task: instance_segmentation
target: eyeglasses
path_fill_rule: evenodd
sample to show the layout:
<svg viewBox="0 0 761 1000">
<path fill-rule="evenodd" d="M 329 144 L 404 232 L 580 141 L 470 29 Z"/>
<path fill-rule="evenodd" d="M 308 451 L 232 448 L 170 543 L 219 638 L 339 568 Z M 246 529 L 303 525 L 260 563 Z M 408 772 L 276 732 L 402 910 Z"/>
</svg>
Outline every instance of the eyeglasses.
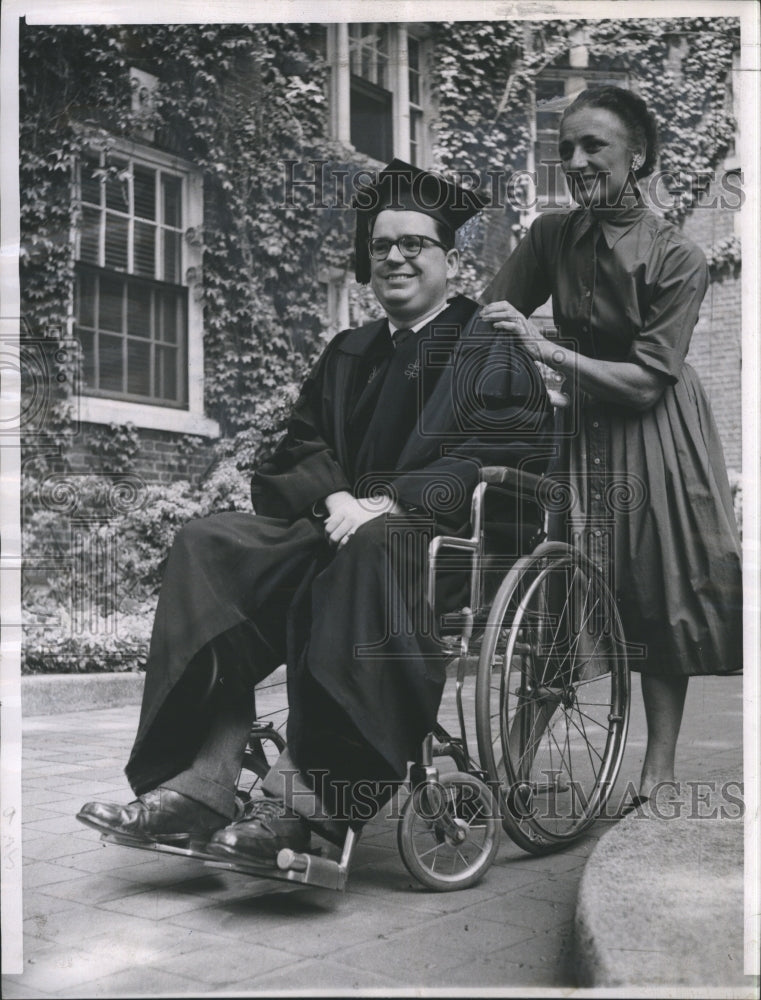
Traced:
<svg viewBox="0 0 761 1000">
<path fill-rule="evenodd" d="M 451 248 L 438 241 L 429 237 L 420 235 L 404 235 L 395 240 L 384 238 L 371 239 L 368 244 L 370 257 L 374 260 L 379 261 L 386 260 L 393 246 L 397 246 L 404 259 L 415 259 L 421 252 L 424 246 L 438 246 L 446 252 Z"/>
</svg>

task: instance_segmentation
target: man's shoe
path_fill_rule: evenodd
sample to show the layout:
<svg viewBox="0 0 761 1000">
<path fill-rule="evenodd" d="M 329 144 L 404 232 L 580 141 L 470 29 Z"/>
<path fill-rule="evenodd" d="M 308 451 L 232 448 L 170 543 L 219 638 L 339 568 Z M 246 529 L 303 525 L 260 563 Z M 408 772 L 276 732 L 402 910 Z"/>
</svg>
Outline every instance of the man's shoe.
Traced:
<svg viewBox="0 0 761 1000">
<path fill-rule="evenodd" d="M 124 806 L 111 803 L 87 802 L 76 816 L 81 822 L 101 832 L 109 832 L 143 843 L 155 843 L 181 846 L 191 841 L 205 843 L 211 834 L 225 826 L 228 821 L 225 817 L 206 806 L 178 792 L 160 787 L 142 795 L 136 800 Z"/>
<path fill-rule="evenodd" d="M 282 799 L 266 797 L 248 804 L 246 816 L 216 832 L 208 843 L 206 849 L 208 853 L 249 861 L 274 863 L 280 849 L 287 848 L 300 852 L 307 851 L 310 845 L 310 831 L 308 822 L 285 805 Z"/>
</svg>

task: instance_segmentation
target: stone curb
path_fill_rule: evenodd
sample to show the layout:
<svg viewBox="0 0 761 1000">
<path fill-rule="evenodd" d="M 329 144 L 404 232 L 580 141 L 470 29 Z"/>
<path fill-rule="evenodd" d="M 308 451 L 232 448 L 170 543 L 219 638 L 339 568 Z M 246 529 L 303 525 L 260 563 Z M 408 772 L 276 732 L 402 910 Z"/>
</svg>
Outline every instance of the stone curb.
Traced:
<svg viewBox="0 0 761 1000">
<path fill-rule="evenodd" d="M 24 675 L 21 679 L 21 693 L 22 713 L 24 717 L 48 715 L 141 703 L 145 673 L 124 671 L 80 674 L 42 674 Z M 457 659 L 447 665 L 447 677 L 455 677 L 457 672 Z M 466 673 L 475 674 L 476 670 L 474 664 L 469 664 Z M 284 672 L 285 668 L 281 666 L 274 672 L 274 676 Z"/>
<path fill-rule="evenodd" d="M 56 714 L 102 708 L 108 708 L 141 703 L 145 673 L 122 672 L 95 674 L 43 674 L 21 676 L 21 697 L 22 713 L 24 717 Z"/>
<path fill-rule="evenodd" d="M 739 806 L 717 796 L 695 815 L 684 800 L 671 819 L 655 817 L 647 807 L 622 819 L 602 836 L 587 861 L 579 887 L 575 917 L 575 959 L 578 985 L 587 988 L 679 987 L 741 987 L 748 984 L 743 975 L 743 820 L 736 816 Z M 731 779 L 716 779 L 718 789 Z"/>
<path fill-rule="evenodd" d="M 145 676 L 145 672 L 105 672 L 82 674 L 44 674 L 24 675 L 21 679 L 21 704 L 23 717 L 41 716 L 134 704 L 141 704 Z M 270 676 L 274 679 L 284 679 L 286 669 L 281 665 Z"/>
</svg>

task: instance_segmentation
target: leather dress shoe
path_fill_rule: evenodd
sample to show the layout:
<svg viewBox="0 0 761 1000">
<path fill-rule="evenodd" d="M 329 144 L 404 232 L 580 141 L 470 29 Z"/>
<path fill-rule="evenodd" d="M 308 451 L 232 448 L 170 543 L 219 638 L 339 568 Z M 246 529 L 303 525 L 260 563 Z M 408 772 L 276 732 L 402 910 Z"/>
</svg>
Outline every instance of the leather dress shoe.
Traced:
<svg viewBox="0 0 761 1000">
<path fill-rule="evenodd" d="M 292 811 L 281 799 L 267 797 L 250 802 L 244 817 L 216 832 L 206 846 L 207 853 L 257 862 L 274 862 L 280 849 L 287 848 L 301 852 L 308 850 L 310 845 L 310 829 L 307 820 Z"/>
<path fill-rule="evenodd" d="M 178 792 L 160 787 L 140 796 L 134 801 L 124 806 L 109 803 L 87 802 L 76 816 L 81 822 L 101 832 L 109 832 L 143 843 L 155 843 L 181 846 L 191 841 L 205 843 L 210 835 L 226 825 L 227 819 L 208 807 Z"/>
</svg>

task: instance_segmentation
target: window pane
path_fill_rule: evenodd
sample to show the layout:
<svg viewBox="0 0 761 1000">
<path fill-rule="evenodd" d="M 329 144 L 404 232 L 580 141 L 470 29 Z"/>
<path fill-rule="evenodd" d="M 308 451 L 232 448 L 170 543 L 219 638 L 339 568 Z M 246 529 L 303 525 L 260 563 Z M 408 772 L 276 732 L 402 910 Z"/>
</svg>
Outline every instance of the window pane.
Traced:
<svg viewBox="0 0 761 1000">
<path fill-rule="evenodd" d="M 411 109 L 410 114 L 410 160 L 413 165 L 419 166 L 421 134 L 422 112 Z"/>
<path fill-rule="evenodd" d="M 163 221 L 165 225 L 180 228 L 182 227 L 181 208 L 181 179 L 164 174 L 163 173 L 162 178 L 164 197 L 164 216 Z"/>
<path fill-rule="evenodd" d="M 419 70 L 419 43 L 417 39 L 411 36 L 408 36 L 408 62 L 410 70 L 415 71 Z"/>
<path fill-rule="evenodd" d="M 99 164 L 97 159 L 87 157 L 82 161 L 80 166 L 81 194 L 82 201 L 91 203 L 96 205 L 100 205 L 101 193 L 101 184 L 99 179 L 93 175 L 94 170 L 98 168 Z"/>
<path fill-rule="evenodd" d="M 133 269 L 135 273 L 144 275 L 153 278 L 155 274 L 155 256 L 156 226 L 136 220 L 134 229 Z"/>
<path fill-rule="evenodd" d="M 565 80 L 561 78 L 555 79 L 540 77 L 535 80 L 535 95 L 537 108 L 546 103 L 558 98 L 562 98 L 565 94 Z"/>
<path fill-rule="evenodd" d="M 173 283 L 180 283 L 180 239 L 178 233 L 168 230 L 164 230 L 164 280 Z"/>
<path fill-rule="evenodd" d="M 128 181 L 126 176 L 119 177 L 113 174 L 106 179 L 106 207 L 125 213 L 129 211 L 129 200 Z M 116 168 L 121 175 L 128 167 L 127 161 L 119 160 L 113 160 L 109 162 L 109 167 Z"/>
<path fill-rule="evenodd" d="M 548 198 L 554 201 L 565 196 L 568 192 L 559 167 L 557 136 L 555 131 L 539 133 L 535 147 L 535 159 L 537 175 L 537 195 L 543 199 Z"/>
<path fill-rule="evenodd" d="M 537 173 L 536 193 L 541 203 L 558 204 L 568 203 L 569 197 L 566 185 L 559 167 L 558 140 L 559 123 L 563 112 L 573 98 L 566 92 L 570 83 L 565 77 L 551 78 L 539 77 L 535 83 L 536 112 L 535 116 L 536 136 L 534 147 L 535 168 Z"/>
<path fill-rule="evenodd" d="M 127 362 L 128 368 L 127 391 L 132 394 L 151 396 L 150 377 L 150 355 L 151 347 L 150 343 L 131 340 L 127 342 L 128 357 Z"/>
<path fill-rule="evenodd" d="M 89 208 L 85 206 L 82 210 L 80 225 L 80 250 L 79 257 L 83 262 L 99 264 L 99 231 L 101 212 L 97 209 Z"/>
<path fill-rule="evenodd" d="M 123 392 L 123 369 L 122 352 L 123 338 L 101 334 L 99 338 L 99 388 L 106 391 Z"/>
<path fill-rule="evenodd" d="M 123 290 L 123 281 L 101 276 L 100 281 L 99 314 L 99 320 L 98 325 L 100 329 L 112 330 L 121 332 L 123 328 L 123 312 L 122 308 Z"/>
<path fill-rule="evenodd" d="M 82 350 L 82 363 L 83 361 L 82 373 L 85 384 L 95 387 L 95 365 L 94 342 L 94 332 L 75 327 L 75 337 L 79 339 Z"/>
<path fill-rule="evenodd" d="M 151 289 L 131 284 L 128 290 L 128 306 L 127 329 L 130 335 L 147 338 L 151 337 Z"/>
<path fill-rule="evenodd" d="M 388 86 L 389 30 L 387 25 L 371 23 L 349 25 L 350 72 L 372 83 L 385 88 Z"/>
<path fill-rule="evenodd" d="M 420 104 L 420 93 L 419 78 L 417 74 L 410 72 L 409 75 L 409 99 L 412 104 Z"/>
<path fill-rule="evenodd" d="M 350 106 L 351 116 L 351 141 L 357 150 L 367 154 L 375 159 L 386 162 L 392 158 L 391 104 L 392 94 L 365 82 L 354 78 L 351 84 Z"/>
<path fill-rule="evenodd" d="M 377 25 L 378 31 L 376 38 L 376 42 L 377 50 L 375 54 L 376 58 L 375 83 L 382 87 L 388 88 L 388 30 L 385 26 Z"/>
<path fill-rule="evenodd" d="M 175 295 L 170 293 L 165 293 L 162 297 L 162 320 L 161 339 L 166 342 L 173 343 L 177 343 L 177 299 Z"/>
<path fill-rule="evenodd" d="M 361 59 L 360 66 L 360 75 L 364 78 L 370 80 L 372 79 L 372 73 L 371 50 L 366 46 L 362 46 L 360 50 L 360 55 Z"/>
<path fill-rule="evenodd" d="M 420 85 L 419 62 L 419 42 L 415 39 L 409 36 L 408 41 L 409 91 L 409 98 L 412 103 L 420 104 Z"/>
<path fill-rule="evenodd" d="M 105 266 L 123 270 L 127 270 L 128 228 L 128 219 L 123 217 L 114 215 L 106 212 L 105 249 Z"/>
<path fill-rule="evenodd" d="M 156 348 L 157 366 L 157 393 L 163 398 L 178 401 L 177 385 L 177 359 L 178 353 L 176 348 L 160 346 Z"/>
<path fill-rule="evenodd" d="M 96 284 L 94 275 L 85 272 L 77 275 L 76 288 L 76 318 L 78 324 L 91 328 L 95 326 L 95 294 Z"/>
<path fill-rule="evenodd" d="M 156 219 L 155 171 L 135 165 L 134 170 L 134 214 L 139 217 L 152 220 Z"/>
</svg>

